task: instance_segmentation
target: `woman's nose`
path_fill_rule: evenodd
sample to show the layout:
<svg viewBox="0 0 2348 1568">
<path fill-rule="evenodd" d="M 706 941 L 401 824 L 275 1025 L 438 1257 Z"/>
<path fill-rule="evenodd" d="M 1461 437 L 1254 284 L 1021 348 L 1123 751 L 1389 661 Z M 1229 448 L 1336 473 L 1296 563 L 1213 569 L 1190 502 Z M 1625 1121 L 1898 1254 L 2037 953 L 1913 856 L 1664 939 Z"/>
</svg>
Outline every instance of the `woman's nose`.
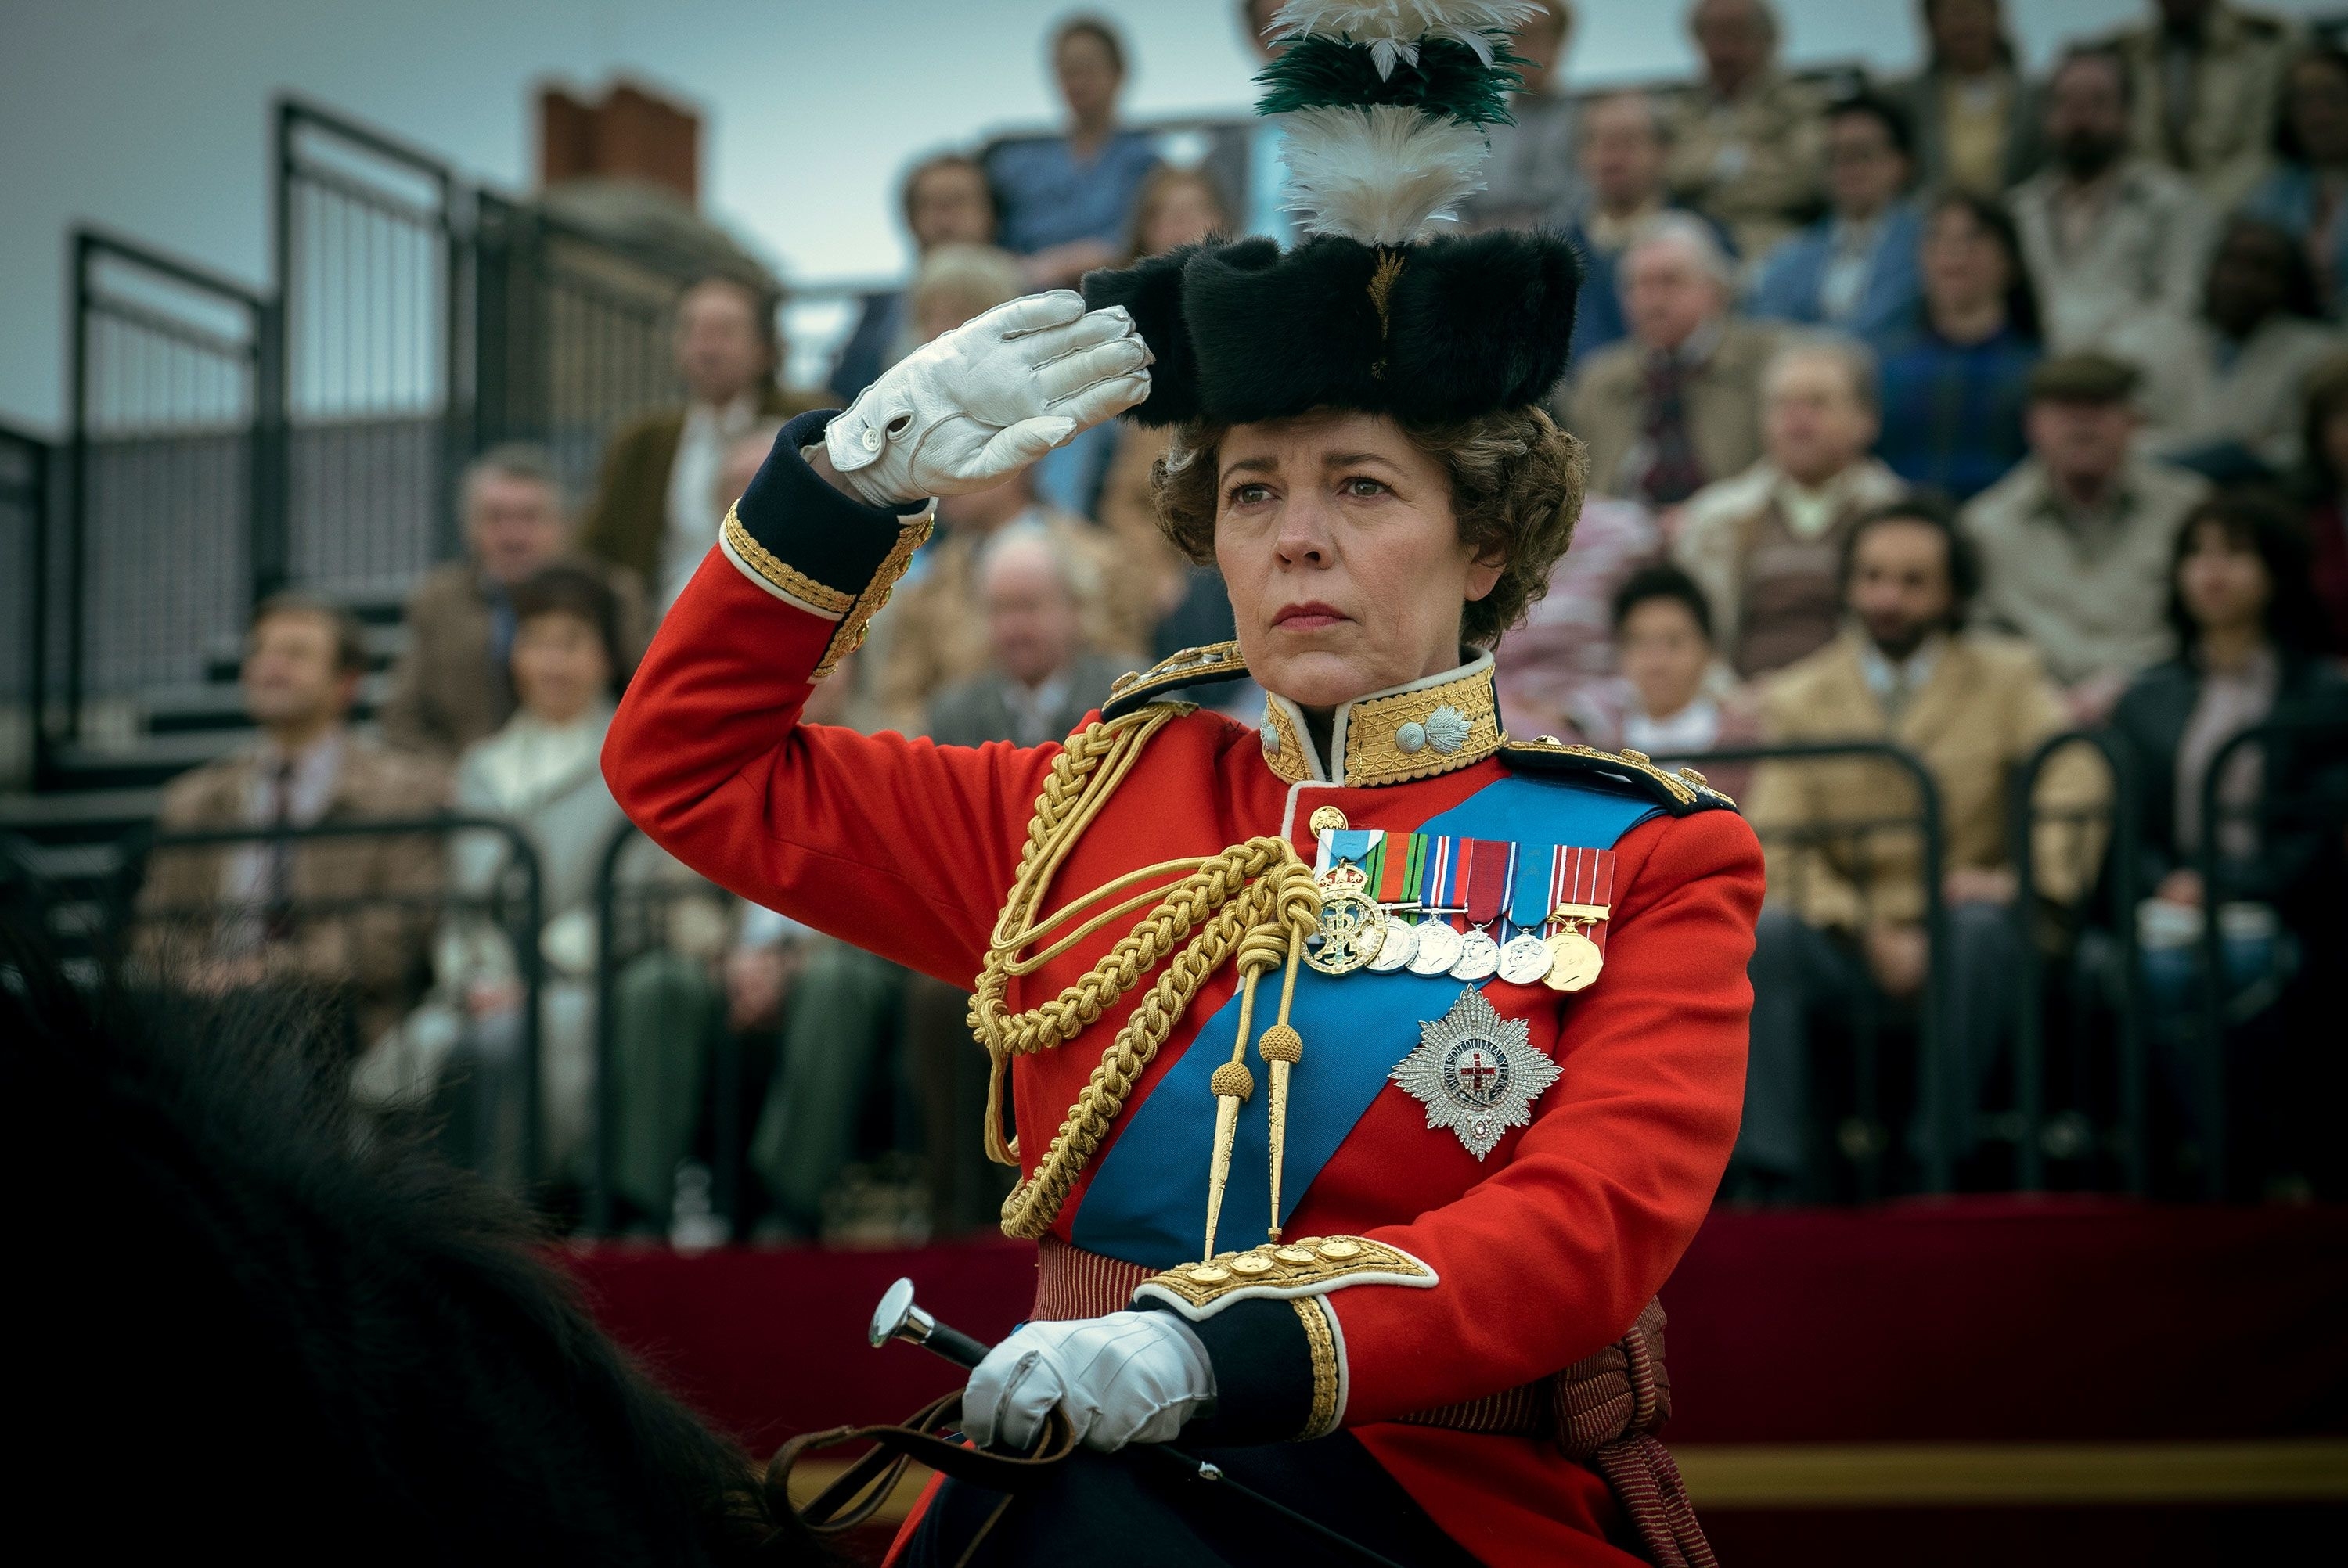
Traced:
<svg viewBox="0 0 2348 1568">
<path fill-rule="evenodd" d="M 1317 563 L 1326 560 L 1329 549 L 1328 518 L 1323 499 L 1315 494 L 1292 495 L 1282 506 L 1275 543 L 1276 552 L 1282 560 L 1292 564 Z"/>
</svg>

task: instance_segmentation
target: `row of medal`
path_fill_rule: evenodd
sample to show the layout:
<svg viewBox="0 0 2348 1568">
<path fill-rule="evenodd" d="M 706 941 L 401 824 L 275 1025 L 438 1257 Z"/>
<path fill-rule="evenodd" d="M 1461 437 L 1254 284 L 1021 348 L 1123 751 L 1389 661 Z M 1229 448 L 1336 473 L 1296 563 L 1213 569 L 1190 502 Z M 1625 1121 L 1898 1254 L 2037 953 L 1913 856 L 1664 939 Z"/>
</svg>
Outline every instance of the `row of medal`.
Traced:
<svg viewBox="0 0 2348 1568">
<path fill-rule="evenodd" d="M 1512 984 L 1543 983 L 1565 992 L 1591 985 L 1603 967 L 1602 930 L 1611 908 L 1613 852 L 1570 845 L 1533 845 L 1447 835 L 1334 828 L 1320 832 L 1315 873 L 1323 900 L 1320 926 L 1305 954 L 1305 963 L 1323 974 L 1410 972 L 1474 981 L 1495 976 Z"/>
</svg>

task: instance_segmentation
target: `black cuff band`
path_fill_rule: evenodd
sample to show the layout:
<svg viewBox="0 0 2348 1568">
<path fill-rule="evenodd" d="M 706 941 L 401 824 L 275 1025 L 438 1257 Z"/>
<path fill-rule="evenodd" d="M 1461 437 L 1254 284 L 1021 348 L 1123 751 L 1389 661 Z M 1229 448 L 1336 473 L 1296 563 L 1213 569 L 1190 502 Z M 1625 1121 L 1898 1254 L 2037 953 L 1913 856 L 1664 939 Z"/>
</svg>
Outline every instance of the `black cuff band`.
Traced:
<svg viewBox="0 0 2348 1568">
<path fill-rule="evenodd" d="M 1235 1302 L 1201 1321 L 1184 1320 L 1207 1348 L 1215 1376 L 1217 1397 L 1211 1413 L 1190 1421 L 1183 1430 L 1181 1440 L 1232 1446 L 1296 1440 L 1311 1424 L 1314 1409 L 1315 1378 L 1313 1350 L 1293 1301 L 1259 1298 Z M 1171 1307 L 1147 1298 L 1135 1304 L 1138 1309 L 1172 1311 Z"/>
<path fill-rule="evenodd" d="M 811 582 L 851 600 L 864 593 L 898 544 L 907 519 L 929 509 L 927 499 L 892 508 L 874 507 L 840 490 L 813 470 L 801 455 L 801 448 L 820 439 L 838 411 L 825 410 L 800 415 L 788 422 L 734 510 L 744 530 L 767 553 Z"/>
</svg>

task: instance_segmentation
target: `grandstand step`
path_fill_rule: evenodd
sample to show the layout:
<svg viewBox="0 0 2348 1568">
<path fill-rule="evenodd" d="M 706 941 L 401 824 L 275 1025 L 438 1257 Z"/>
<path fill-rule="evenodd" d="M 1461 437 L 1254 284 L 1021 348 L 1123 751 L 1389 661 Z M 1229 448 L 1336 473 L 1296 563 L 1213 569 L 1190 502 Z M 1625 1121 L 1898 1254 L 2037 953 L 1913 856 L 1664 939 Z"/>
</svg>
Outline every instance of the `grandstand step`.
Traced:
<svg viewBox="0 0 2348 1568">
<path fill-rule="evenodd" d="M 152 822 L 160 802 L 160 787 L 146 786 L 0 796 L 0 832 L 10 832 L 37 845 L 112 842 L 131 830 Z"/>
<path fill-rule="evenodd" d="M 227 754 L 250 740 L 249 732 L 225 729 L 178 732 L 142 737 L 135 745 L 121 748 L 68 745 L 58 748 L 53 758 L 56 793 L 76 793 L 162 785 L 189 769 Z"/>
</svg>

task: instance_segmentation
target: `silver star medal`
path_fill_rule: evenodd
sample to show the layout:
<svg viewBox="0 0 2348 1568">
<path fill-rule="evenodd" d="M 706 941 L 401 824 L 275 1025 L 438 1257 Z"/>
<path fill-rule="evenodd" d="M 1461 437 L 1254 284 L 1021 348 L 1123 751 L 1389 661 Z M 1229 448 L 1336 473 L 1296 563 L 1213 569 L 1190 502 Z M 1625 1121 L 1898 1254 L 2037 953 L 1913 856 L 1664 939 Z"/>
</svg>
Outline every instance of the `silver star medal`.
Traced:
<svg viewBox="0 0 2348 1568">
<path fill-rule="evenodd" d="M 1469 988 L 1442 1019 L 1422 1023 L 1422 1042 L 1390 1072 L 1390 1079 L 1426 1106 L 1426 1126 L 1451 1130 L 1479 1163 L 1487 1158 L 1509 1127 L 1529 1125 L 1531 1102 L 1555 1082 L 1561 1071 L 1556 1063 L 1530 1047 L 1526 1021 L 1500 1017 L 1478 989 Z"/>
</svg>

